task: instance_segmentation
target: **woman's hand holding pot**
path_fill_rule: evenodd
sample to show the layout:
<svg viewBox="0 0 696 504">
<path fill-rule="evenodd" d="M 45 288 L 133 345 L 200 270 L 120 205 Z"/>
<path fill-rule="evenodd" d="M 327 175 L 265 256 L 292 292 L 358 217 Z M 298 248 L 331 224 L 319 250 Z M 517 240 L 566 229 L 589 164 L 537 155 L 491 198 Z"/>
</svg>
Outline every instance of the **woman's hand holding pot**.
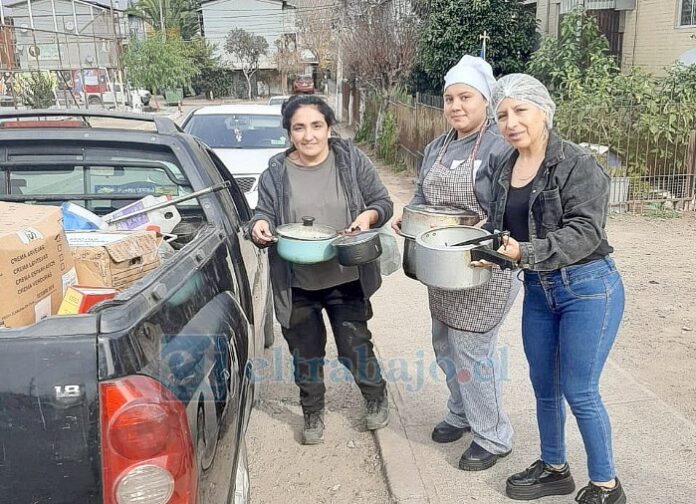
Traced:
<svg viewBox="0 0 696 504">
<path fill-rule="evenodd" d="M 403 216 L 402 216 L 395 218 L 392 220 L 391 227 L 395 232 L 400 233 L 401 231 L 401 226 L 403 218 Z"/>
<path fill-rule="evenodd" d="M 517 263 L 521 260 L 521 252 L 519 242 L 510 236 L 506 236 L 504 239 L 503 244 L 497 251 L 499 253 L 508 257 L 513 261 Z M 473 261 L 469 264 L 473 267 L 491 268 L 494 264 L 485 260 L 480 260 L 478 261 Z"/>
<path fill-rule="evenodd" d="M 270 230 L 270 226 L 268 222 L 264 220 L 258 220 L 252 229 L 252 237 L 255 243 L 262 245 L 266 245 L 276 240 L 275 239 Z"/>
<path fill-rule="evenodd" d="M 365 231 L 371 228 L 372 224 L 376 223 L 379 217 L 378 213 L 374 210 L 369 209 L 363 212 L 351 223 L 347 231 L 351 231 L 360 230 Z"/>
</svg>

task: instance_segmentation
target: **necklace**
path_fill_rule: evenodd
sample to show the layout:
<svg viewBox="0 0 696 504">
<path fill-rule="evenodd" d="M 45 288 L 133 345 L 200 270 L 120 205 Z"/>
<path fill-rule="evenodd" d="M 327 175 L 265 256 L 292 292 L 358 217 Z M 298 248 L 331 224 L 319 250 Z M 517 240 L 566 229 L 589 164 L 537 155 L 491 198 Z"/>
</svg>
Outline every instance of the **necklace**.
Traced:
<svg viewBox="0 0 696 504">
<path fill-rule="evenodd" d="M 526 177 L 522 177 L 518 174 L 514 172 L 513 173 L 513 174 L 517 180 L 521 181 L 525 181 L 529 180 L 535 176 L 538 172 L 538 170 Z"/>
</svg>

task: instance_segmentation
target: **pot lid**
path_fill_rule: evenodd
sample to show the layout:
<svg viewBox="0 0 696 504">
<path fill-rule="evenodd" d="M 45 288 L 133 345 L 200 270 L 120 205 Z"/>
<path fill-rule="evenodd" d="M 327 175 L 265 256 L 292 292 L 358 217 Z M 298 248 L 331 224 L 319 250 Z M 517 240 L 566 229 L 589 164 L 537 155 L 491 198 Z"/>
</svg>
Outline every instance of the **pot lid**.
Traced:
<svg viewBox="0 0 696 504">
<path fill-rule="evenodd" d="M 378 233 L 378 231 L 366 231 L 355 234 L 346 234 L 340 237 L 333 241 L 333 245 L 338 247 L 345 246 L 351 246 L 367 242 L 373 239 Z"/>
<path fill-rule="evenodd" d="M 416 212 L 420 212 L 430 214 L 435 214 L 453 216 L 464 216 L 477 215 L 476 212 L 469 210 L 453 207 L 441 205 L 416 204 L 412 205 L 407 205 L 406 208 Z"/>
<path fill-rule="evenodd" d="M 277 227 L 276 232 L 282 237 L 299 240 L 308 241 L 317 241 L 335 238 L 338 234 L 335 229 L 327 225 L 315 224 L 315 217 L 302 217 L 302 222 L 285 224 Z"/>
</svg>

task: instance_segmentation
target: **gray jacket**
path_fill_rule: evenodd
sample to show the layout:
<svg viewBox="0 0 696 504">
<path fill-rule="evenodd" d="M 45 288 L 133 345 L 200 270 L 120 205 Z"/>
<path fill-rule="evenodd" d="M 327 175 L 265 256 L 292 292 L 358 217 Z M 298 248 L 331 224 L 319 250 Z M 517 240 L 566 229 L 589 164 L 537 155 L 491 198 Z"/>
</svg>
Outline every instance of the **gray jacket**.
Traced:
<svg viewBox="0 0 696 504">
<path fill-rule="evenodd" d="M 589 152 L 551 132 L 547 146 L 545 158 L 534 180 L 530 198 L 529 229 L 530 233 L 529 240 L 521 244 L 521 268 L 537 271 L 551 271 L 571 265 L 591 255 L 606 237 L 605 228 L 608 210 L 609 188 L 610 177 Z M 488 178 L 491 188 L 489 219 L 485 227 L 489 230 L 502 229 L 511 176 L 518 152 L 514 150 L 500 157 L 492 156 L 486 172 L 480 173 L 477 178 Z"/>
<path fill-rule="evenodd" d="M 375 210 L 378 214 L 378 220 L 374 227 L 382 227 L 393 215 L 393 204 L 385 187 L 379 177 L 376 169 L 368 157 L 348 140 L 337 138 L 330 138 L 330 147 L 334 152 L 340 180 L 346 193 L 351 218 L 355 219 L 359 214 L 368 209 Z M 265 220 L 270 224 L 271 232 L 275 232 L 276 226 L 287 223 L 287 190 L 285 182 L 285 158 L 293 150 L 292 148 L 271 158 L 268 167 L 260 176 L 258 204 L 249 225 L 250 230 L 258 220 Z M 269 260 L 276 316 L 280 324 L 286 328 L 289 324 L 292 308 L 292 276 L 290 264 L 278 255 L 275 247 L 269 247 Z M 382 284 L 378 260 L 359 267 L 360 280 L 365 297 L 370 298 Z"/>
</svg>

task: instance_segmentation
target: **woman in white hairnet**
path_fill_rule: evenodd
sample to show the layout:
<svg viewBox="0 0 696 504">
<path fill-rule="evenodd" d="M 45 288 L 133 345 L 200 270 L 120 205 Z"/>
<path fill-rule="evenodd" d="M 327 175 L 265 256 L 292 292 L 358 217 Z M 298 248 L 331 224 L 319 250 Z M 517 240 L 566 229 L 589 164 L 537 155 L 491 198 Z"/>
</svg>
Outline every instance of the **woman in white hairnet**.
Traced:
<svg viewBox="0 0 696 504">
<path fill-rule="evenodd" d="M 519 280 L 508 272 L 496 268 L 488 284 L 472 290 L 456 291 L 429 288 L 429 304 L 432 321 L 432 343 L 437 362 L 445 374 L 449 393 L 445 418 L 432 430 L 432 439 L 440 444 L 458 441 L 467 430 L 472 432 L 472 441 L 459 460 L 460 469 L 470 471 L 484 470 L 493 466 L 498 459 L 509 454 L 512 448 L 513 429 L 502 406 L 500 365 L 496 347 L 499 329 L 520 287 Z M 490 191 L 487 178 L 475 183 L 477 172 L 485 170 L 490 155 L 510 148 L 499 133 L 489 112 L 490 98 L 496 83 L 490 65 L 480 57 L 465 56 L 445 75 L 444 94 L 444 111 L 450 130 L 437 138 L 426 147 L 412 204 L 444 205 L 474 211 L 482 222 L 486 218 Z M 400 217 L 392 224 L 398 232 L 401 222 Z"/>
<path fill-rule="evenodd" d="M 528 500 L 550 495 L 562 495 L 574 492 L 575 486 L 567 461 L 564 437 L 565 399 L 577 421 L 585 445 L 590 481 L 577 495 L 576 501 L 583 504 L 622 504 L 627 500 L 616 474 L 613 459 L 610 421 L 599 393 L 600 375 L 618 331 L 624 308 L 624 291 L 621 278 L 610 255 L 612 251 L 605 232 L 609 193 L 609 176 L 590 153 L 556 135 L 552 129 L 555 105 L 543 84 L 527 74 L 512 74 L 501 79 L 492 97 L 492 104 L 500 131 L 515 150 L 491 160 L 490 171 L 492 193 L 488 229 L 509 229 L 512 238 L 499 251 L 517 262 L 524 271 L 523 341 L 536 400 L 538 425 L 541 442 L 541 457 L 527 469 L 507 479 L 507 495 L 513 499 Z"/>
</svg>

